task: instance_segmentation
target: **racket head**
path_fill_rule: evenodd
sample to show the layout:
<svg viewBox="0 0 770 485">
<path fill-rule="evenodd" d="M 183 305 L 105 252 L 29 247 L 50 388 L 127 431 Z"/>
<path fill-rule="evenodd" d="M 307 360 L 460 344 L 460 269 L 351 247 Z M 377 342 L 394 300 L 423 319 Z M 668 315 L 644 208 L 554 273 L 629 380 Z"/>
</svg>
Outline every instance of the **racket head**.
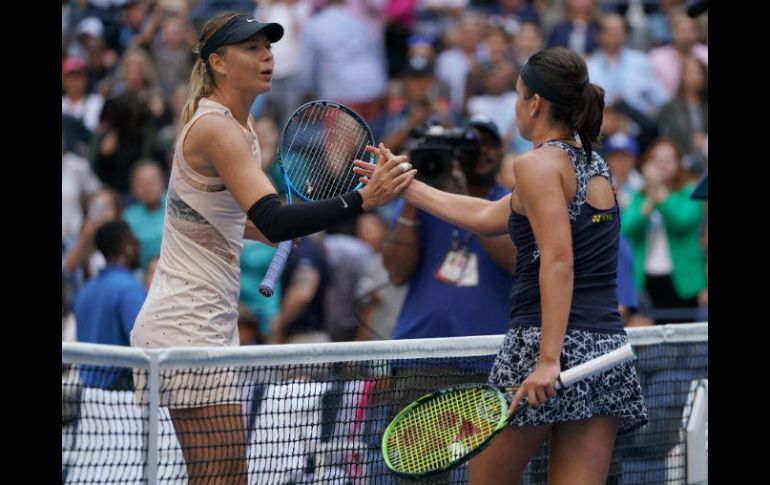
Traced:
<svg viewBox="0 0 770 485">
<path fill-rule="evenodd" d="M 366 151 L 366 146 L 375 144 L 374 138 L 368 125 L 359 115 L 345 105 L 327 100 L 316 100 L 304 104 L 296 109 L 284 125 L 278 150 L 279 164 L 290 189 L 303 201 L 312 201 L 328 199 L 344 194 L 361 187 L 358 177 L 352 170 L 354 160 L 358 159 L 374 163 L 375 156 Z"/>
<path fill-rule="evenodd" d="M 408 405 L 393 419 L 384 432 L 381 449 L 386 466 L 396 474 L 413 478 L 429 476 L 455 467 L 483 450 L 508 423 L 508 404 L 501 390 L 488 384 L 467 384 L 448 388 L 428 394 Z"/>
</svg>

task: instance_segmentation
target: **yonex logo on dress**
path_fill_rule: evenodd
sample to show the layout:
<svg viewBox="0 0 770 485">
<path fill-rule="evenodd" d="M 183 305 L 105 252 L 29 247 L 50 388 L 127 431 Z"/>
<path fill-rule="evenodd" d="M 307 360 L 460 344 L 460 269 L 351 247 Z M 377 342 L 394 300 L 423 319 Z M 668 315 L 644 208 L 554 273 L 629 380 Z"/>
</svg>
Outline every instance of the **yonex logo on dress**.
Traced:
<svg viewBox="0 0 770 485">
<path fill-rule="evenodd" d="M 610 213 L 604 213 L 606 214 L 601 214 L 593 215 L 592 218 L 592 222 L 595 223 L 599 223 L 605 221 L 610 221 L 614 219 L 614 215 Z"/>
</svg>

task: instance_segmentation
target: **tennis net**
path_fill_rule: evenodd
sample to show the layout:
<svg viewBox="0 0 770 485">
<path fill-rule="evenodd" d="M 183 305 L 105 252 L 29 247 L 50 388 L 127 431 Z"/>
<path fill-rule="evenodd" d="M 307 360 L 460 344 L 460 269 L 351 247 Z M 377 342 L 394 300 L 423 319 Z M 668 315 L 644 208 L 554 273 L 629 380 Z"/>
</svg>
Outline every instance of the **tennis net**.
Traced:
<svg viewBox="0 0 770 485">
<path fill-rule="evenodd" d="M 213 461 L 240 455 L 244 444 L 249 484 L 296 484 L 305 483 L 355 485 L 406 483 L 386 470 L 380 451 L 380 437 L 391 418 L 405 405 L 424 394 L 449 385 L 485 381 L 503 335 L 471 337 L 228 348 L 181 348 L 150 350 L 78 343 L 62 343 L 62 483 L 80 484 L 139 483 L 183 484 L 190 476 L 223 476 L 230 472 L 214 467 Z M 701 391 L 707 388 L 708 323 L 696 323 L 628 329 L 651 421 L 644 428 L 617 440 L 608 484 L 685 484 L 705 476 L 707 408 Z M 544 444 L 523 477 L 526 485 L 546 483 L 548 443 Z M 421 483 L 466 483 L 465 466 Z M 202 411 L 209 404 L 221 404 L 213 416 Z M 179 441 L 186 443 L 184 455 Z"/>
</svg>

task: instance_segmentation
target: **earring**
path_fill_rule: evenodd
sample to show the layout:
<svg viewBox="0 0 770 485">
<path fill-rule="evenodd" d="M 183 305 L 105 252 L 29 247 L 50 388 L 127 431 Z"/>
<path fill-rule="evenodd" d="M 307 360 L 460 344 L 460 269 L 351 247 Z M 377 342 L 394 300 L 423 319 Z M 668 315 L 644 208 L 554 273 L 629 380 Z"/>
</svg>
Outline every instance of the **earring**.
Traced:
<svg viewBox="0 0 770 485">
<path fill-rule="evenodd" d="M 530 117 L 535 117 L 536 113 L 534 111 L 530 113 Z"/>
</svg>

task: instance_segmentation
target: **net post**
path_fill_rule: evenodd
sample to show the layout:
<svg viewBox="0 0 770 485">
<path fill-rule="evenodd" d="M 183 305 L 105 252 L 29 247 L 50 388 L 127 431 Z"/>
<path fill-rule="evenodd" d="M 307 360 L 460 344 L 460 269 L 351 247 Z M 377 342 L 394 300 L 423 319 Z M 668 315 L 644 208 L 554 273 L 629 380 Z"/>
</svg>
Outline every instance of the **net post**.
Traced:
<svg viewBox="0 0 770 485">
<path fill-rule="evenodd" d="M 708 475 L 708 465 L 706 429 L 708 418 L 708 379 L 698 380 L 692 405 L 692 410 L 687 422 L 686 435 L 687 473 L 687 483 L 694 485 L 707 483 Z"/>
<path fill-rule="evenodd" d="M 148 409 L 148 429 L 147 440 L 148 446 L 147 453 L 148 453 L 145 473 L 146 483 L 149 485 L 156 485 L 158 482 L 158 466 L 159 462 L 158 449 L 159 419 L 159 406 L 160 402 L 159 389 L 159 354 L 155 351 L 148 351 L 150 360 L 148 371 L 148 391 L 149 396 Z"/>
</svg>

